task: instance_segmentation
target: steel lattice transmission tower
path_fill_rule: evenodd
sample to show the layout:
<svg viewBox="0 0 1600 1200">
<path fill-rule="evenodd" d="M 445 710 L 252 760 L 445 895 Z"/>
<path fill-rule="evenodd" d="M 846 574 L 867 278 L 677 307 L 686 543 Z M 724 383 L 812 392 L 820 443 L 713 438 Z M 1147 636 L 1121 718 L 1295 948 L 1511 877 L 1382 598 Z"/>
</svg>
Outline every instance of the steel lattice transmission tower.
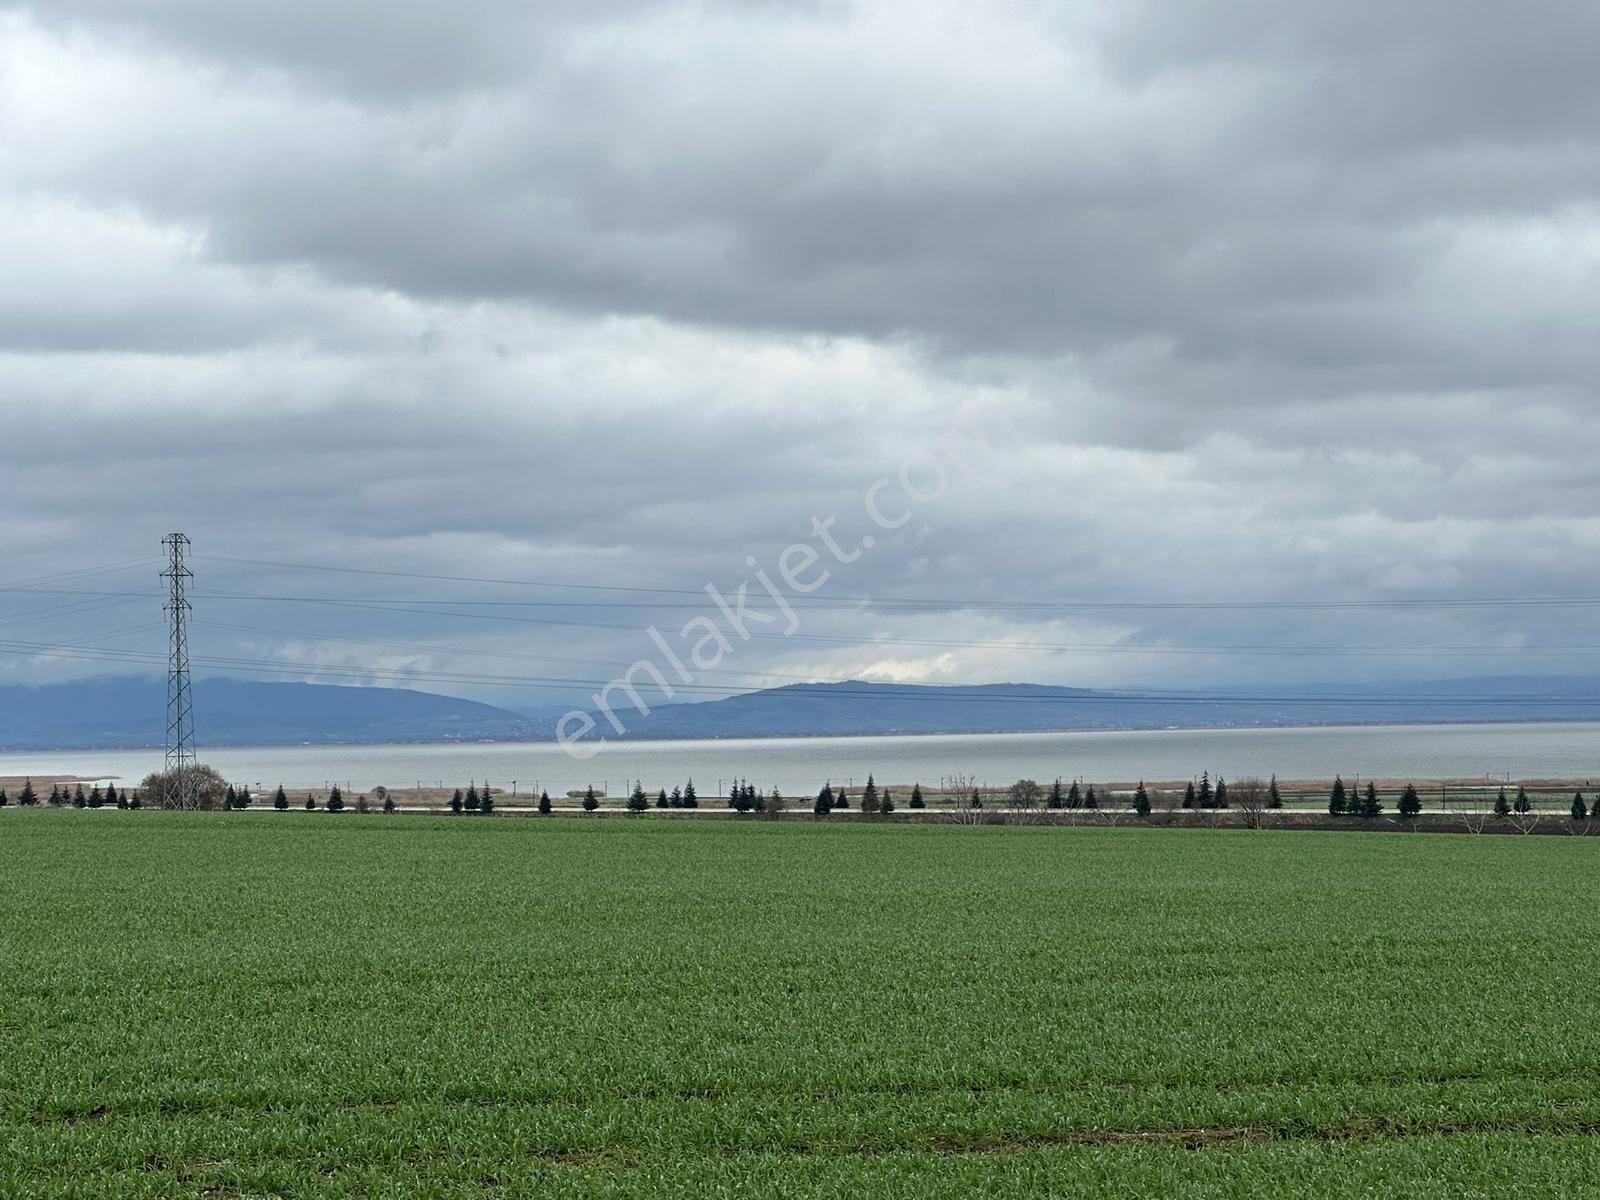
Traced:
<svg viewBox="0 0 1600 1200">
<path fill-rule="evenodd" d="M 188 537 L 180 532 L 163 537 L 162 545 L 168 552 L 168 566 L 161 577 L 169 582 L 169 592 L 164 608 L 169 620 L 170 642 L 167 705 L 166 768 L 169 778 L 175 781 L 176 794 L 170 801 L 182 809 L 198 808 L 198 780 L 193 769 L 196 765 L 187 627 L 187 617 L 191 607 L 186 595 L 186 583 L 194 577 L 185 562 L 190 545 Z"/>
</svg>

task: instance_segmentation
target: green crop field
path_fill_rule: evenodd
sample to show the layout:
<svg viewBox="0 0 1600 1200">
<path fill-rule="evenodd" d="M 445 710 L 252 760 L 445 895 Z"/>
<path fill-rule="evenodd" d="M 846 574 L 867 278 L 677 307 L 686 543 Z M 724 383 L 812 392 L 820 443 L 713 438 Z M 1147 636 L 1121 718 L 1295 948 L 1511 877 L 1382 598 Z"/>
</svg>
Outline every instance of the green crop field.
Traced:
<svg viewBox="0 0 1600 1200">
<path fill-rule="evenodd" d="M 1600 949 L 1594 840 L 799 823 L 29 811 L 0 810 L 0 1196 L 905 1196 L 1570 1196 L 1600 1192 Z"/>
</svg>

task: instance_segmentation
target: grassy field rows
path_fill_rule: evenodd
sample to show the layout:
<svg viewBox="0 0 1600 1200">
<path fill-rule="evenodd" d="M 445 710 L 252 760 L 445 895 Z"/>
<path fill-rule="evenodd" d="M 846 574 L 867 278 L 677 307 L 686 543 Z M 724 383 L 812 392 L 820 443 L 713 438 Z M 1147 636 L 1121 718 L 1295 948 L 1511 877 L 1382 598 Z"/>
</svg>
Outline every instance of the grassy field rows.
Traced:
<svg viewBox="0 0 1600 1200">
<path fill-rule="evenodd" d="M 1594 842 L 1573 838 L 1362 838 L 1334 833 L 656 821 L 257 820 L 221 814 L 136 813 L 111 821 L 44 810 L 0 813 L 0 1195 L 160 1196 L 853 1195 L 1350 1195 L 1569 1195 L 1600 1190 L 1600 1020 L 1595 1017 Z"/>
</svg>

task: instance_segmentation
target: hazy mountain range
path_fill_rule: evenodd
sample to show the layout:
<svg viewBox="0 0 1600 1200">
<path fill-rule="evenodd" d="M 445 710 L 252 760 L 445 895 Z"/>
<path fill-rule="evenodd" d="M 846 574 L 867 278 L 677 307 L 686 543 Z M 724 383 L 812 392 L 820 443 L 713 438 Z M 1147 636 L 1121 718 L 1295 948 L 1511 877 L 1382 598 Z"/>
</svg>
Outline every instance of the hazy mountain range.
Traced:
<svg viewBox="0 0 1600 1200">
<path fill-rule="evenodd" d="M 1600 720 L 1600 680 L 1581 677 L 1509 677 L 1363 686 L 1313 684 L 1296 687 L 1198 693 L 1110 691 L 1023 684 L 936 687 L 858 682 L 792 685 L 708 702 L 654 707 L 648 718 L 625 706 L 618 710 L 626 731 L 619 736 L 601 716 L 593 736 L 677 739 L 1229 727 Z M 450 741 L 551 740 L 559 708 L 520 711 L 412 690 L 211 679 L 195 683 L 196 736 L 201 746 Z M 38 687 L 0 686 L 0 749 L 152 746 L 162 744 L 165 730 L 165 683 L 160 679 L 117 678 Z"/>
</svg>

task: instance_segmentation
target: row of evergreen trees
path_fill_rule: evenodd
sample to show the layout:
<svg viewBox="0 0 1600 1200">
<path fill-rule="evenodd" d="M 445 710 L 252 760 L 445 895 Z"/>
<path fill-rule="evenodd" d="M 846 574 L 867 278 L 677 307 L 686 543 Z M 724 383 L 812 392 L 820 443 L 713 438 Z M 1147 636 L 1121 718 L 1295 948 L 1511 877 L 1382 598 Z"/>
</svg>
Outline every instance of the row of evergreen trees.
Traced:
<svg viewBox="0 0 1600 1200">
<path fill-rule="evenodd" d="M 51 807 L 71 806 L 77 808 L 95 808 L 112 807 L 120 809 L 139 809 L 142 805 L 138 790 L 123 789 L 119 793 L 114 784 L 108 783 L 103 791 L 97 783 L 87 794 L 80 782 L 75 789 L 54 784 L 46 802 Z M 22 807 L 33 807 L 39 804 L 40 798 L 29 777 L 25 781 L 16 798 L 17 804 Z M 7 807 L 12 802 L 5 789 L 0 789 L 0 807 Z"/>
</svg>

